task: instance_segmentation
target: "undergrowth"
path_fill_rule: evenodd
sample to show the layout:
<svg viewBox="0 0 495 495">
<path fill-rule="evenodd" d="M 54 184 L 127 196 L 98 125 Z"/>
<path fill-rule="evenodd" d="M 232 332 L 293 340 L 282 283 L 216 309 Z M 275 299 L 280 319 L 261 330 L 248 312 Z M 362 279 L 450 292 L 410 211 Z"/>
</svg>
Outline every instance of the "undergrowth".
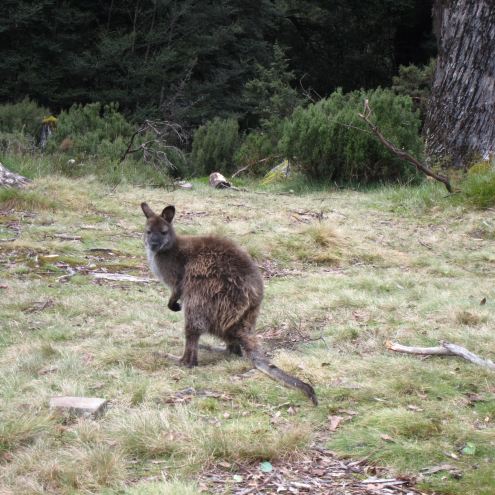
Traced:
<svg viewBox="0 0 495 495">
<path fill-rule="evenodd" d="M 260 188 L 256 192 L 215 190 L 198 180 L 191 191 L 102 184 L 97 178 L 40 177 L 33 172 L 34 183 L 25 191 L 4 193 L 17 200 L 1 209 L 0 223 L 19 225 L 17 240 L 0 243 L 0 493 L 29 494 L 198 494 L 200 473 L 222 463 L 235 475 L 239 465 L 248 464 L 255 470 L 260 461 L 289 463 L 314 442 L 345 456 L 387 468 L 386 476 L 414 476 L 425 490 L 457 495 L 494 494 L 495 405 L 492 373 L 455 357 L 422 359 L 390 353 L 384 343 L 390 339 L 406 345 L 433 346 L 441 339 L 453 341 L 492 361 L 495 345 L 493 223 L 490 211 L 459 205 L 437 184 L 355 191 L 322 188 L 302 194 Z M 260 374 L 251 374 L 249 361 L 201 350 L 197 369 L 182 369 L 154 354 L 159 350 L 179 355 L 183 348 L 183 314 L 165 310 L 168 290 L 156 283 L 95 280 L 94 272 L 131 274 L 145 279 L 150 277 L 142 244 L 143 215 L 138 204 L 144 200 L 157 209 L 167 204 L 177 205 L 176 228 L 180 234 L 223 233 L 253 252 L 265 278 L 265 296 L 256 331 L 277 365 L 314 385 L 321 404 L 315 409 L 296 391 L 285 389 Z M 100 419 L 57 416 L 48 409 L 49 399 L 57 395 L 104 397 L 111 403 Z M 18 164 L 34 171 L 50 164 L 34 160 Z M 422 471 L 446 464 L 456 468 L 429 475 Z M 330 416 L 343 417 L 335 432 L 330 427 Z M 211 336 L 201 340 L 217 345 Z"/>
</svg>

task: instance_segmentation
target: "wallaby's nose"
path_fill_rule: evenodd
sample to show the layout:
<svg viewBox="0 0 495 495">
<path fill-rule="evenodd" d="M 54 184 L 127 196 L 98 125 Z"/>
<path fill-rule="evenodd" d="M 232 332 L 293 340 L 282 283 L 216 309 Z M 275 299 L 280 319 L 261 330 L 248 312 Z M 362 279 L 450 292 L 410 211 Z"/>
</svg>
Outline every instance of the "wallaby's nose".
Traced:
<svg viewBox="0 0 495 495">
<path fill-rule="evenodd" d="M 152 250 L 157 250 L 160 248 L 161 244 L 161 240 L 159 237 L 153 236 L 152 236 L 150 240 L 150 246 Z"/>
<path fill-rule="evenodd" d="M 158 250 L 160 246 L 160 242 L 155 240 L 153 240 L 150 242 L 150 246 L 152 250 Z"/>
</svg>

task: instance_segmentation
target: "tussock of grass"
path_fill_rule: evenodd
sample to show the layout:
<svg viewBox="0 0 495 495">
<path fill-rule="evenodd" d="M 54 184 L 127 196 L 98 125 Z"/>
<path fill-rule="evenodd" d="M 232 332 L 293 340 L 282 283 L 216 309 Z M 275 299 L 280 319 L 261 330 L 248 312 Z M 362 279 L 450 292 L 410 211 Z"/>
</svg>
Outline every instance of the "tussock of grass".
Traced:
<svg viewBox="0 0 495 495">
<path fill-rule="evenodd" d="M 164 482 L 140 483 L 133 487 L 127 489 L 119 494 L 126 495 L 196 495 L 200 492 L 198 488 L 194 483 L 179 481 L 166 481 Z"/>
<path fill-rule="evenodd" d="M 21 446 L 27 445 L 33 442 L 41 435 L 48 432 L 52 425 L 52 421 L 48 416 L 28 413 L 22 413 L 14 415 L 0 414 L 0 455 L 6 452 L 10 452 L 15 450 Z"/>
<path fill-rule="evenodd" d="M 325 265 L 336 265 L 343 259 L 346 243 L 339 235 L 333 227 L 327 224 L 317 223 L 301 229 L 298 233 L 288 235 L 284 238 L 279 240 L 279 244 L 273 253 L 276 258 L 297 260 L 305 263 L 309 263 Z"/>
<path fill-rule="evenodd" d="M 462 193 L 461 199 L 469 205 L 479 208 L 486 208 L 495 205 L 495 171 L 492 169 L 481 173 L 468 174 L 468 175 L 461 185 Z"/>
<path fill-rule="evenodd" d="M 57 202 L 52 198 L 43 196 L 39 192 L 22 189 L 8 188 L 0 188 L 0 209 L 9 210 L 11 209 L 16 210 L 44 210 L 55 209 L 57 206 Z"/>
<path fill-rule="evenodd" d="M 459 324 L 469 326 L 476 326 L 482 323 L 487 321 L 486 316 L 480 315 L 471 311 L 461 310 L 456 313 L 455 317 L 455 321 Z"/>
<path fill-rule="evenodd" d="M 308 443 L 310 436 L 309 428 L 305 424 L 288 426 L 282 434 L 249 419 L 234 419 L 211 429 L 202 418 L 198 418 L 196 412 L 190 408 L 180 408 L 174 411 L 157 411 L 145 407 L 115 420 L 111 427 L 112 437 L 117 439 L 124 452 L 144 459 L 151 458 L 190 458 L 192 463 L 203 464 L 215 459 L 222 459 L 231 461 L 249 461 L 284 458 Z"/>
</svg>

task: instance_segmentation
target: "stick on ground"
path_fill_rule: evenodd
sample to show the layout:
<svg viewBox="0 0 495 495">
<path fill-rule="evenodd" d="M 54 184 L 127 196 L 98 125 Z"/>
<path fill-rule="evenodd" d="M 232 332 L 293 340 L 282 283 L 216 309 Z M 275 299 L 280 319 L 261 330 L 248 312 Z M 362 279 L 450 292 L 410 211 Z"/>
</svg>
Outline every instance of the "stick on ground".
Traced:
<svg viewBox="0 0 495 495">
<path fill-rule="evenodd" d="M 444 341 L 440 341 L 441 346 L 433 347 L 423 347 L 405 346 L 394 342 L 388 341 L 385 346 L 390 350 L 403 353 L 421 355 L 434 355 L 457 356 L 461 357 L 475 364 L 495 371 L 495 364 L 490 360 L 481 358 L 464 347 Z"/>
</svg>

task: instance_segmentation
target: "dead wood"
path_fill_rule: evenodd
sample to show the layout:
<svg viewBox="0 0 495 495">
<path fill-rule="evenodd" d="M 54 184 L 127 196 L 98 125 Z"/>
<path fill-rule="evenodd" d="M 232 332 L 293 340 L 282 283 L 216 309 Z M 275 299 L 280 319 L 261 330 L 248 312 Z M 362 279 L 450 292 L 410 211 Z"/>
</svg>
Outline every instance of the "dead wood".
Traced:
<svg viewBox="0 0 495 495">
<path fill-rule="evenodd" d="M 433 347 L 423 347 L 405 346 L 394 342 L 388 341 L 385 346 L 390 350 L 403 353 L 421 355 L 433 355 L 458 356 L 475 364 L 495 371 L 495 364 L 490 360 L 482 358 L 461 346 L 444 341 L 440 341 L 441 346 Z"/>
<path fill-rule="evenodd" d="M 18 174 L 14 173 L 9 170 L 0 162 L 0 186 L 9 188 L 13 187 L 22 188 L 29 184 L 32 181 L 25 177 Z"/>
<path fill-rule="evenodd" d="M 426 175 L 444 184 L 450 194 L 454 192 L 448 178 L 435 172 L 404 150 L 400 149 L 384 137 L 382 133 L 378 127 L 370 121 L 370 116 L 372 112 L 367 99 L 366 98 L 364 105 L 364 112 L 357 115 L 367 124 L 371 131 L 378 139 L 382 144 L 400 159 L 409 162 L 418 170 L 422 172 Z"/>
</svg>

